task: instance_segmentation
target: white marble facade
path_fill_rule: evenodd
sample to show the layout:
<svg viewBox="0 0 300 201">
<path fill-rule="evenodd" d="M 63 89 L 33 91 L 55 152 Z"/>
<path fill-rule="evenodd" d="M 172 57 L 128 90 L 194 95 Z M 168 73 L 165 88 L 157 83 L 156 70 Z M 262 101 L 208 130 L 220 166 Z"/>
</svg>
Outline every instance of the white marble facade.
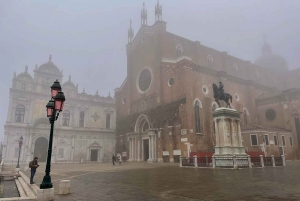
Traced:
<svg viewBox="0 0 300 201">
<path fill-rule="evenodd" d="M 23 138 L 23 144 L 20 155 L 20 161 L 26 163 L 33 159 L 36 155 L 41 161 L 45 161 L 47 154 L 48 142 L 50 130 L 49 120 L 46 116 L 46 105 L 50 97 L 50 87 L 57 78 L 62 86 L 62 91 L 65 93 L 66 99 L 64 110 L 60 114 L 58 119 L 55 123 L 53 141 L 52 162 L 79 162 L 96 161 L 98 162 L 111 160 L 112 155 L 115 154 L 115 124 L 116 112 L 114 99 L 109 95 L 105 97 L 98 95 L 98 91 L 95 95 L 89 95 L 84 91 L 78 94 L 78 85 L 74 85 L 70 75 L 68 81 L 62 83 L 63 76 L 61 71 L 55 66 L 50 57 L 48 62 L 40 66 L 35 68 L 33 78 L 28 72 L 28 66 L 25 67 L 25 72 L 18 75 L 14 74 L 10 91 L 10 98 L 4 136 L 2 157 L 6 163 L 17 163 L 19 152 L 19 140 L 21 135 Z"/>
</svg>

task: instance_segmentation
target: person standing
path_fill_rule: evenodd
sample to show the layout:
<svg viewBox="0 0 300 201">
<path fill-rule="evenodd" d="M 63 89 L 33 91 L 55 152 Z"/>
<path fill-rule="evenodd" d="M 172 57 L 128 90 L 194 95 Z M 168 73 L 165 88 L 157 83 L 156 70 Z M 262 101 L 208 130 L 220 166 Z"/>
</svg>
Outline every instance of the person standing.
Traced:
<svg viewBox="0 0 300 201">
<path fill-rule="evenodd" d="M 113 166 L 114 165 L 115 165 L 116 158 L 114 154 L 112 157 Z"/>
<path fill-rule="evenodd" d="M 121 165 L 122 159 L 122 157 L 120 156 L 118 157 L 119 165 Z"/>
<path fill-rule="evenodd" d="M 31 169 L 30 184 L 34 184 L 36 182 L 33 182 L 33 179 L 36 172 L 36 169 L 39 167 L 38 162 L 38 157 L 34 157 L 34 160 L 29 163 L 29 168 L 31 168 Z"/>
</svg>

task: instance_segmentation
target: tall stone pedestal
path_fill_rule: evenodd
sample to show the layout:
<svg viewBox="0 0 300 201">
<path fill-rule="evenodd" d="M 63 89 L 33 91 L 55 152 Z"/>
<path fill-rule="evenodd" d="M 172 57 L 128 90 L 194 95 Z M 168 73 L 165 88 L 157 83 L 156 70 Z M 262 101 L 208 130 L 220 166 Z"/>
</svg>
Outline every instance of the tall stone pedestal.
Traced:
<svg viewBox="0 0 300 201">
<path fill-rule="evenodd" d="M 242 162 L 247 159 L 247 155 L 245 152 L 245 148 L 242 144 L 241 130 L 240 123 L 240 116 L 239 112 L 233 109 L 221 107 L 216 109 L 213 113 L 213 117 L 215 124 L 216 143 L 214 156 L 216 160 L 216 166 L 230 166 Z"/>
</svg>

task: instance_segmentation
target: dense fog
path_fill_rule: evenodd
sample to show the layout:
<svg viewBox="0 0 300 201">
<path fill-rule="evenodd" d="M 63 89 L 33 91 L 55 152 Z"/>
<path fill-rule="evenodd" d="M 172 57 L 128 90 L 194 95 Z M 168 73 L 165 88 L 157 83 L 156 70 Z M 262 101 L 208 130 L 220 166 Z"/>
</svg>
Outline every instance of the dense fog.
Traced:
<svg viewBox="0 0 300 201">
<path fill-rule="evenodd" d="M 79 84 L 79 93 L 84 89 L 89 94 L 95 94 L 98 89 L 100 95 L 107 96 L 109 92 L 113 94 L 113 90 L 121 85 L 126 76 L 126 57 L 127 31 L 129 27 L 129 22 L 131 18 L 136 35 L 140 27 L 140 13 L 143 1 L 139 0 L 122 0 L 106 1 L 92 0 L 86 1 L 62 0 L 53 0 L 49 1 L 43 0 L 0 0 L 0 86 L 1 92 L 0 139 L 3 139 L 3 126 L 6 120 L 9 96 L 9 89 L 11 85 L 14 72 L 18 74 L 25 71 L 25 66 L 28 65 L 28 72 L 32 75 L 36 65 L 40 65 L 48 61 L 51 53 L 53 63 L 63 71 L 65 82 L 71 74 L 72 81 Z M 167 22 L 167 31 L 184 37 L 194 41 L 198 40 L 204 45 L 221 51 L 225 51 L 229 54 L 245 60 L 255 61 L 261 54 L 264 33 L 274 53 L 283 56 L 288 63 L 290 69 L 299 68 L 300 42 L 300 1 L 296 0 L 283 1 L 253 0 L 211 0 L 207 1 L 193 0 L 186 1 L 180 0 L 160 0 L 163 10 L 162 19 Z M 145 2 L 148 13 L 148 25 L 153 25 L 155 17 L 154 8 L 157 0 L 149 0 Z"/>
</svg>

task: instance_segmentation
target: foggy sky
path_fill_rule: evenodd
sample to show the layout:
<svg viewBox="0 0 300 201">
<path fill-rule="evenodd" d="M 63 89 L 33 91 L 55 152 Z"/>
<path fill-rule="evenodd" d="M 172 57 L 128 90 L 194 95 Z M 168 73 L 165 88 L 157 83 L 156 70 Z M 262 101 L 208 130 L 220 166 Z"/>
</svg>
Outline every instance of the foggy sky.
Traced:
<svg viewBox="0 0 300 201">
<path fill-rule="evenodd" d="M 79 93 L 84 87 L 88 94 L 94 94 L 98 89 L 100 95 L 105 96 L 121 85 L 126 76 L 126 56 L 127 32 L 129 25 L 129 20 L 132 19 L 135 33 L 140 29 L 140 11 L 142 7 L 143 0 L 80 0 L 22 0 L 0 0 L 0 87 L 1 91 L 0 124 L 0 141 L 2 141 L 5 121 L 7 117 L 8 99 L 14 71 L 21 74 L 27 64 L 29 68 L 28 72 L 32 75 L 36 64 L 40 65 L 48 61 L 49 55 L 52 54 L 52 60 L 57 67 L 63 71 L 65 82 L 72 74 L 72 81 L 79 84 Z M 263 42 L 263 34 L 265 33 L 274 53 L 283 56 L 287 61 L 290 69 L 299 68 L 300 58 L 300 1 L 294 0 L 283 1 L 253 0 L 209 0 L 205 1 L 195 0 L 161 0 L 163 11 L 162 19 L 167 22 L 167 31 L 194 41 L 198 40 L 204 45 L 208 46 L 245 60 L 255 61 L 260 55 Z M 155 19 L 154 10 L 156 0 L 145 1 L 148 12 L 148 25 L 152 25 Z"/>
</svg>

